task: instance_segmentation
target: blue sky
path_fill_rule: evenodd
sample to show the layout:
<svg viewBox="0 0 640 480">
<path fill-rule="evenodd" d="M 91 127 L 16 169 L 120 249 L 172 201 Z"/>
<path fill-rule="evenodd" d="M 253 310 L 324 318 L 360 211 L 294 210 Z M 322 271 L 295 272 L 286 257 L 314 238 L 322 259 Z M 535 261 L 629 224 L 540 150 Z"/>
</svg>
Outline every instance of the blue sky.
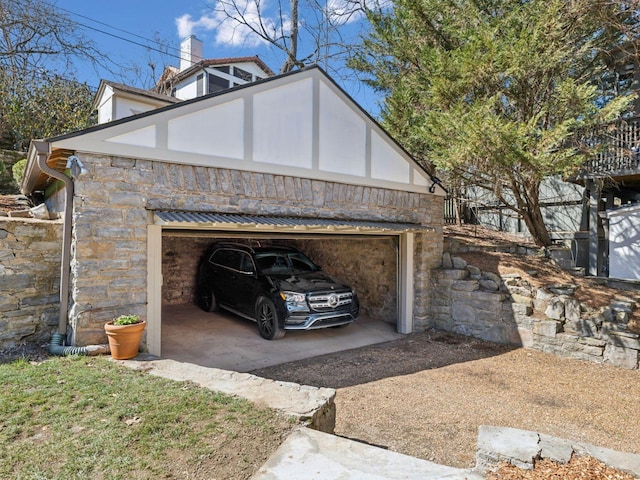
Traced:
<svg viewBox="0 0 640 480">
<path fill-rule="evenodd" d="M 277 50 L 237 27 L 220 23 L 220 16 L 216 16 L 213 10 L 214 3 L 207 0 L 176 1 L 172 0 L 114 0 L 104 3 L 82 0 L 49 0 L 71 18 L 96 45 L 98 49 L 120 65 L 138 65 L 142 73 L 135 74 L 128 72 L 124 77 L 118 78 L 112 73 L 102 71 L 97 73 L 86 67 L 78 67 L 77 78 L 97 88 L 101 77 L 141 87 L 149 87 L 152 76 L 149 61 L 156 63 L 156 77 L 166 62 L 178 66 L 179 58 L 163 57 L 159 53 L 136 44 L 153 44 L 144 39 L 159 39 L 167 44 L 167 50 L 177 57 L 180 40 L 186 35 L 194 34 L 204 42 L 204 58 L 212 58 L 259 55 L 277 74 L 283 59 Z M 375 116 L 378 111 L 378 96 L 359 81 L 347 80 L 334 76 L 335 80 L 362 106 Z M 341 30 L 354 39 L 366 24 L 358 17 L 353 15 Z M 328 0 L 329 4 L 335 6 L 335 11 L 340 11 L 338 2 L 345 0 Z M 274 6 L 276 0 L 262 0 L 263 4 Z M 235 0 L 246 2 L 250 8 L 246 11 L 251 15 L 251 0 Z"/>
</svg>

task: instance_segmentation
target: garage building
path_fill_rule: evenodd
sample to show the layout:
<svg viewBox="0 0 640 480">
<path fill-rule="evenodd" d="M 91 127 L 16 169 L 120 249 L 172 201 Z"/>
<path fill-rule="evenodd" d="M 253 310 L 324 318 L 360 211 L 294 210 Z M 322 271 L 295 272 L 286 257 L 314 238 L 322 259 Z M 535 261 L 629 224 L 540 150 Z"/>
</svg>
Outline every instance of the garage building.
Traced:
<svg viewBox="0 0 640 480">
<path fill-rule="evenodd" d="M 277 242 L 298 246 L 329 272 L 351 283 L 359 293 L 364 313 L 396 324 L 398 332 L 407 333 L 429 327 L 430 271 L 441 264 L 444 188 L 385 133 L 383 129 L 317 66 L 161 108 L 59 137 L 31 143 L 23 187 L 25 195 L 44 190 L 49 209 L 64 216 L 69 246 L 64 253 L 60 328 L 72 345 L 105 343 L 104 323 L 121 314 L 137 314 L 148 321 L 146 341 L 150 353 L 161 355 L 162 305 L 195 302 L 195 269 L 204 248 L 216 238 L 247 242 Z M 72 179 L 60 176 L 66 169 Z"/>
</svg>

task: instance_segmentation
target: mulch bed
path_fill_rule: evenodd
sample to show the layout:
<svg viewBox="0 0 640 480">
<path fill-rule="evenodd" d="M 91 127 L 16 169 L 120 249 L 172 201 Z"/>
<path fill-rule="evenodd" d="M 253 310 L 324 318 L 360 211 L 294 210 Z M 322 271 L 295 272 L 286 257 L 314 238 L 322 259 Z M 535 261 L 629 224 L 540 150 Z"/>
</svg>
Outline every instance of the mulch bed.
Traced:
<svg viewBox="0 0 640 480">
<path fill-rule="evenodd" d="M 575 456 L 566 464 L 561 464 L 547 460 L 541 460 L 537 462 L 532 470 L 526 470 L 519 468 L 507 463 L 502 463 L 497 471 L 487 474 L 487 480 L 600 480 L 635 480 L 634 476 L 613 468 L 591 457 L 585 456 Z"/>
</svg>

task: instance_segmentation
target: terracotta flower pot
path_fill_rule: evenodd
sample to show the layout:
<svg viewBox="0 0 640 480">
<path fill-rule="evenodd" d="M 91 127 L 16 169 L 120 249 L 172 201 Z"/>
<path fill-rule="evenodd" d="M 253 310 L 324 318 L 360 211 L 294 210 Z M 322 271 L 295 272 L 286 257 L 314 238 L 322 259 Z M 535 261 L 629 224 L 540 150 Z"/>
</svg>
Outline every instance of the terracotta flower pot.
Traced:
<svg viewBox="0 0 640 480">
<path fill-rule="evenodd" d="M 146 326 L 146 321 L 141 322 L 129 325 L 113 325 L 113 320 L 105 324 L 105 330 L 109 344 L 112 358 L 122 360 L 133 358 L 138 354 L 142 334 Z"/>
</svg>

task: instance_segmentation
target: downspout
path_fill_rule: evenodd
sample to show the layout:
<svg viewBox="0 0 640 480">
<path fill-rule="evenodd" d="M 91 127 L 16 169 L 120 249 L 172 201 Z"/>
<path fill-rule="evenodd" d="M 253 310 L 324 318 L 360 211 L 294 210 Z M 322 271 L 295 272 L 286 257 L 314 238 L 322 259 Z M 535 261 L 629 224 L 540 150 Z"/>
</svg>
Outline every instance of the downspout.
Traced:
<svg viewBox="0 0 640 480">
<path fill-rule="evenodd" d="M 107 345 L 93 345 L 82 347 L 62 346 L 65 342 L 67 331 L 68 315 L 70 272 L 72 215 L 74 191 L 74 181 L 63 173 L 51 168 L 47 163 L 49 155 L 49 143 L 42 141 L 32 141 L 37 152 L 37 167 L 45 174 L 63 182 L 65 186 L 66 197 L 63 221 L 63 236 L 60 281 L 60 303 L 58 327 L 58 332 L 53 334 L 49 347 L 49 353 L 56 355 L 96 355 L 110 352 Z"/>
<path fill-rule="evenodd" d="M 63 221 L 63 236 L 60 281 L 60 303 L 58 327 L 58 331 L 61 335 L 66 336 L 67 330 L 67 322 L 69 295 L 70 261 L 71 241 L 72 207 L 74 192 L 74 184 L 71 178 L 64 174 L 48 166 L 47 161 L 49 154 L 49 143 L 41 141 L 34 141 L 33 143 L 37 152 L 37 164 L 40 170 L 47 175 L 63 182 L 65 187 L 66 197 Z"/>
</svg>

